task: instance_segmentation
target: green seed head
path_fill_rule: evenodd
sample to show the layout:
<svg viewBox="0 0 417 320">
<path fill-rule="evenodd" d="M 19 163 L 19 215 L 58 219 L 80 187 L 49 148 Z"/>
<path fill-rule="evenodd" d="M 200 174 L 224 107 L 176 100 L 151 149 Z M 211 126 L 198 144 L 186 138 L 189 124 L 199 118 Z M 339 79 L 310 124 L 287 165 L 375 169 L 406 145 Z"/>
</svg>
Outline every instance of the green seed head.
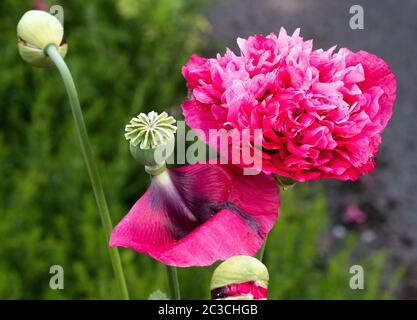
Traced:
<svg viewBox="0 0 417 320">
<path fill-rule="evenodd" d="M 165 163 L 165 161 L 173 152 L 177 127 L 174 125 L 176 120 L 165 112 L 159 114 L 153 111 L 147 114 L 142 113 L 132 119 L 125 127 L 125 137 L 130 143 L 130 150 L 134 158 L 141 164 L 148 166 L 157 166 Z"/>
<path fill-rule="evenodd" d="M 39 67 L 47 67 L 53 64 L 44 51 L 48 45 L 55 45 L 58 49 L 58 51 L 62 57 L 65 57 L 67 50 L 67 44 L 63 41 L 64 37 L 64 30 L 59 20 L 54 16 L 44 11 L 36 10 L 32 10 L 25 13 L 20 20 L 17 27 L 18 45 L 19 52 L 23 60 L 32 65 Z"/>
<path fill-rule="evenodd" d="M 248 282 L 256 282 L 260 286 L 267 288 L 269 281 L 269 274 L 267 269 L 264 264 L 254 257 L 248 256 L 234 256 L 220 264 L 215 270 L 212 276 L 210 290 L 221 288 L 226 286 Z"/>
</svg>

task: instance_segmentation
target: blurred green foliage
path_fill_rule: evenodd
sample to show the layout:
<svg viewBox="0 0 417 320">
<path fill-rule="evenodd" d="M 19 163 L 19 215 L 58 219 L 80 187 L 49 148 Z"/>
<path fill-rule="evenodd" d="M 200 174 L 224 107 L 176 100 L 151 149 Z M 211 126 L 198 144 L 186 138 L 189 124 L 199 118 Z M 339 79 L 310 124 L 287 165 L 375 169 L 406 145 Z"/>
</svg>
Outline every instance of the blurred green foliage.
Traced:
<svg viewBox="0 0 417 320">
<path fill-rule="evenodd" d="M 118 297 L 118 289 L 114 281 L 101 224 L 76 136 L 64 88 L 55 69 L 35 69 L 21 61 L 16 48 L 16 25 L 22 14 L 31 7 L 31 1 L 2 0 L 0 4 L 0 279 L 0 299 L 112 299 Z M 58 1 L 65 8 L 65 28 L 70 50 L 66 59 L 75 79 L 95 153 L 100 162 L 100 167 L 114 223 L 118 221 L 131 205 L 146 189 L 149 179 L 142 169 L 137 167 L 131 158 L 123 134 L 123 127 L 134 114 L 152 109 L 160 110 L 177 105 L 186 94 L 180 70 L 188 57 L 201 46 L 200 34 L 208 27 L 201 13 L 201 1 L 179 0 L 85 0 Z M 367 289 L 359 292 L 348 289 L 348 262 L 353 245 L 349 243 L 336 254 L 325 257 L 318 239 L 327 226 L 325 200 L 321 192 L 299 187 L 284 194 L 281 217 L 268 242 L 266 261 L 271 273 L 270 298 L 389 298 L 392 290 L 380 291 L 382 256 L 365 262 Z M 120 249 L 132 298 L 145 299 L 158 289 L 167 292 L 165 267 L 147 257 L 126 249 Z M 179 271 L 184 298 L 209 298 L 209 280 L 213 268 L 193 268 Z M 65 271 L 65 289 L 53 291 L 49 286 L 51 265 L 62 265 Z"/>
</svg>

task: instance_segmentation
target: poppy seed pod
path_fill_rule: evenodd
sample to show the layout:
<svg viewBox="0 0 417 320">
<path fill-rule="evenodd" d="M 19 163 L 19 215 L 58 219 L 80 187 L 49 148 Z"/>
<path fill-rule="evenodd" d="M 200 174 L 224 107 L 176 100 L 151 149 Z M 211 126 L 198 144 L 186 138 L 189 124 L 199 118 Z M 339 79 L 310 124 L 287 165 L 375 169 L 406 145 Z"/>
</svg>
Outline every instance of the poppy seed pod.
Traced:
<svg viewBox="0 0 417 320">
<path fill-rule="evenodd" d="M 165 112 L 159 114 L 153 111 L 147 114 L 142 113 L 132 119 L 129 124 L 125 126 L 125 137 L 130 143 L 130 150 L 132 155 L 138 163 L 145 165 L 149 172 L 153 169 L 163 167 L 166 161 L 171 155 L 174 149 L 175 141 L 175 135 L 177 128 L 174 124 L 176 120 Z"/>
<path fill-rule="evenodd" d="M 52 65 L 52 62 L 49 57 L 44 53 L 48 45 L 55 45 L 58 49 L 59 54 L 64 58 L 68 50 L 64 38 L 64 30 L 59 20 L 54 16 L 44 11 L 38 10 L 32 10 L 25 13 L 20 20 L 17 27 L 18 44 L 19 52 L 23 60 L 34 66 L 41 67 L 47 67 Z"/>
<path fill-rule="evenodd" d="M 219 299 L 246 300 L 259 300 L 267 298 L 267 291 L 269 280 L 269 274 L 267 269 L 264 264 L 254 257 L 248 256 L 234 256 L 220 264 L 215 270 L 212 277 L 210 286 L 212 299 Z"/>
</svg>

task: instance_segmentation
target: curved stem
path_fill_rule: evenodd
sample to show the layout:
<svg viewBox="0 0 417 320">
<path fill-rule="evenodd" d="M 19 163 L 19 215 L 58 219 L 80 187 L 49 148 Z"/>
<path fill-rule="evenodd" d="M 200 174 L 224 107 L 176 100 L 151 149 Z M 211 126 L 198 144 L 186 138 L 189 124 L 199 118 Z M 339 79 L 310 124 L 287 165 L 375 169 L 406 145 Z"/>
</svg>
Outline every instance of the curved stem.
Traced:
<svg viewBox="0 0 417 320">
<path fill-rule="evenodd" d="M 93 154 L 90 144 L 76 89 L 71 73 L 66 64 L 58 52 L 56 45 L 49 45 L 45 50 L 45 52 L 55 64 L 61 75 L 67 91 L 72 112 L 75 122 L 76 129 L 81 145 L 82 150 L 87 167 L 90 179 L 98 208 L 101 218 L 107 240 L 109 239 L 112 229 L 112 224 L 98 169 Z M 120 289 L 122 299 L 129 299 L 129 297 L 121 261 L 117 248 L 109 248 L 109 252 L 116 279 Z"/>
<path fill-rule="evenodd" d="M 181 298 L 179 284 L 177 269 L 176 267 L 165 266 L 167 267 L 167 272 L 169 283 L 171 299 L 176 300 L 180 300 Z"/>
</svg>

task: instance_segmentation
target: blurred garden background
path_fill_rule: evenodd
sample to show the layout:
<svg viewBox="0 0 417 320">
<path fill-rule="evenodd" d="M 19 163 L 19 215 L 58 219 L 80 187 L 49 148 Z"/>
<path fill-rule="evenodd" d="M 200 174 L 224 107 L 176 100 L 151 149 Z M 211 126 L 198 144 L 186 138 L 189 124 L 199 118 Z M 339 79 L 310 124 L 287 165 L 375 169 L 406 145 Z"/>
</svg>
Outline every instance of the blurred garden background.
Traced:
<svg viewBox="0 0 417 320">
<path fill-rule="evenodd" d="M 114 224 L 118 221 L 147 187 L 149 180 L 146 173 L 131 158 L 123 133 L 124 125 L 137 113 L 153 110 L 168 110 L 180 117 L 179 103 L 187 94 L 180 70 L 192 53 L 213 55 L 227 47 L 236 49 L 235 38 L 257 33 L 277 32 L 282 25 L 290 32 L 299 26 L 305 39 L 315 38 L 315 48 L 327 48 L 335 44 L 357 50 L 367 50 L 384 58 L 397 76 L 398 92 L 393 118 L 384 135 L 376 172 L 356 182 L 307 183 L 282 193 L 280 217 L 268 241 L 265 262 L 270 272 L 271 283 L 268 296 L 272 299 L 372 299 L 417 298 L 416 205 L 417 184 L 415 119 L 417 94 L 414 88 L 417 50 L 409 38 L 417 31 L 417 23 L 413 16 L 417 6 L 412 0 L 399 2 L 394 1 L 266 0 L 110 0 L 32 1 L 1 0 L 0 8 L 0 299 L 118 299 L 118 288 L 114 280 L 101 224 L 75 132 L 65 90 L 56 69 L 36 69 L 22 62 L 17 51 L 16 24 L 24 12 L 35 6 L 59 4 L 64 8 L 65 29 L 69 50 L 66 60 L 75 78 L 94 150 L 97 156 Z M 131 250 L 120 249 L 132 299 L 145 299 L 156 290 L 168 291 L 164 266 Z M 183 299 L 208 298 L 212 268 L 181 269 L 179 273 Z M 365 11 L 365 30 L 352 30 L 349 26 L 349 7 L 360 3 Z M 349 267 L 362 264 L 365 272 L 365 290 L 352 290 L 349 286 Z M 65 271 L 65 290 L 51 290 L 49 286 L 51 265 L 62 265 Z M 361 221 L 349 218 L 349 208 L 364 217 Z"/>
</svg>

